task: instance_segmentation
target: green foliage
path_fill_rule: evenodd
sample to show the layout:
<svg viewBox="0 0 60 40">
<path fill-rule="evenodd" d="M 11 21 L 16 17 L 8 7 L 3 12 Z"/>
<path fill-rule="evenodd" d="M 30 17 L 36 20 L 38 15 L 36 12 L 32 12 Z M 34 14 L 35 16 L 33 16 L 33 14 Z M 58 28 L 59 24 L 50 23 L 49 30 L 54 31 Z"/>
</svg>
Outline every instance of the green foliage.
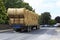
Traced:
<svg viewBox="0 0 60 40">
<path fill-rule="evenodd" d="M 51 19 L 51 16 L 49 12 L 45 12 L 41 14 L 40 19 L 40 24 L 49 24 L 49 20 Z"/>
<path fill-rule="evenodd" d="M 2 0 L 0 0 L 0 24 L 5 24 L 6 18 L 7 20 L 6 12 L 4 4 Z"/>
<path fill-rule="evenodd" d="M 22 7 L 23 7 L 30 10 L 31 11 L 34 9 L 27 3 L 23 2 Z"/>
<path fill-rule="evenodd" d="M 22 0 L 3 0 L 5 6 L 7 10 L 9 8 L 14 8 L 18 7 L 19 9 L 19 5 L 21 7 Z"/>
<path fill-rule="evenodd" d="M 56 21 L 51 19 L 50 21 L 49 19 L 49 24 L 52 25 L 56 24 Z"/>
<path fill-rule="evenodd" d="M 22 1 L 24 0 L 3 0 L 4 4 L 6 8 L 6 9 L 11 8 L 24 8 L 28 9 L 32 11 L 35 11 L 33 9 L 28 3 L 24 2 Z"/>
<path fill-rule="evenodd" d="M 0 24 L 4 24 L 6 22 L 2 19 L 0 19 Z"/>
</svg>

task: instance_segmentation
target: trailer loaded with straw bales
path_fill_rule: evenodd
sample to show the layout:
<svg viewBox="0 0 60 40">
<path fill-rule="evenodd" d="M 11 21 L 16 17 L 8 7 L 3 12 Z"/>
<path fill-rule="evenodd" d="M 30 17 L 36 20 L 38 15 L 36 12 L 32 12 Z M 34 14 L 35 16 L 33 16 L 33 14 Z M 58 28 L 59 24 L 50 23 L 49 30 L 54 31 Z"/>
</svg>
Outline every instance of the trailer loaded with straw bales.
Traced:
<svg viewBox="0 0 60 40">
<path fill-rule="evenodd" d="M 39 29 L 38 18 L 39 18 L 37 14 L 34 12 L 27 10 L 29 9 L 21 8 L 9 8 L 7 12 L 9 19 L 9 26 L 10 24 L 12 28 L 16 31 L 25 31 L 25 30 L 29 32 L 34 28 Z"/>
</svg>

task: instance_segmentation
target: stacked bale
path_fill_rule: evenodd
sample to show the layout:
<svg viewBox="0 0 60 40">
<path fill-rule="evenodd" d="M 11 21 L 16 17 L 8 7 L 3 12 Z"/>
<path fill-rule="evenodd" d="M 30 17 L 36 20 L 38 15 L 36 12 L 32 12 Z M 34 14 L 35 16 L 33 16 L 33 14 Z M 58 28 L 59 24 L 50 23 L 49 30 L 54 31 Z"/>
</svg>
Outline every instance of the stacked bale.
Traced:
<svg viewBox="0 0 60 40">
<path fill-rule="evenodd" d="M 29 10 L 26 10 L 24 14 L 25 20 L 24 18 L 25 25 L 29 25 L 30 24 L 29 21 L 30 20 L 29 16 L 30 18 L 29 14 Z"/>
<path fill-rule="evenodd" d="M 32 25 L 38 25 L 38 15 L 35 13 L 24 8 L 9 8 L 7 14 L 8 12 L 8 15 L 10 19 L 9 23 L 10 21 L 10 24 L 19 24 Z"/>
<path fill-rule="evenodd" d="M 31 24 L 34 25 L 34 21 L 33 18 L 34 20 L 33 16 L 34 16 L 31 10 L 30 12 L 30 14 L 31 18 L 30 16 L 31 22 Z"/>
<path fill-rule="evenodd" d="M 24 24 L 24 19 L 23 18 L 19 20 L 21 21 L 18 23 L 23 24 Z"/>
<path fill-rule="evenodd" d="M 10 17 L 13 15 L 15 16 L 13 17 L 18 16 L 22 14 L 24 14 L 25 10 L 25 8 L 9 8 L 7 12 L 9 17 Z M 9 16 L 9 15 L 10 15 L 11 16 Z"/>
<path fill-rule="evenodd" d="M 7 14 L 8 12 L 9 21 L 10 19 L 9 24 L 23 24 L 23 16 L 24 18 L 23 13 L 25 12 L 25 8 L 18 8 L 20 9 L 16 8 L 9 8 Z"/>
<path fill-rule="evenodd" d="M 19 24 L 20 21 L 19 18 L 15 18 L 14 21 L 15 24 Z"/>
<path fill-rule="evenodd" d="M 9 24 L 14 24 L 14 18 L 10 18 L 9 20 Z"/>
</svg>

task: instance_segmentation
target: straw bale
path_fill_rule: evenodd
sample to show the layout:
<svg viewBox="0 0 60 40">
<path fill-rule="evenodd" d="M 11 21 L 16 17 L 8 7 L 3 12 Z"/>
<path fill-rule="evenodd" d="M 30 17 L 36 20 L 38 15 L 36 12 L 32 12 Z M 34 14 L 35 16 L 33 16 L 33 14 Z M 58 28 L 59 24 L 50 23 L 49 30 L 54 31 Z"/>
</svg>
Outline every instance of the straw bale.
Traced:
<svg viewBox="0 0 60 40">
<path fill-rule="evenodd" d="M 10 9 L 8 9 L 8 15 L 12 15 L 12 16 L 14 19 L 14 21 L 11 21 L 12 19 L 9 20 L 13 23 L 18 24 L 19 24 L 32 25 L 38 25 L 38 15 L 35 13 L 24 8 L 14 8 L 16 9 L 12 8 Z M 20 19 L 21 16 L 25 16 L 21 18 Z"/>
<path fill-rule="evenodd" d="M 14 18 L 10 18 L 10 19 L 9 23 L 12 24 L 14 24 Z"/>
<path fill-rule="evenodd" d="M 19 24 L 20 21 L 19 18 L 15 18 L 14 21 L 15 24 Z"/>
<path fill-rule="evenodd" d="M 20 24 L 24 24 L 24 19 L 22 17 L 20 20 Z"/>
</svg>

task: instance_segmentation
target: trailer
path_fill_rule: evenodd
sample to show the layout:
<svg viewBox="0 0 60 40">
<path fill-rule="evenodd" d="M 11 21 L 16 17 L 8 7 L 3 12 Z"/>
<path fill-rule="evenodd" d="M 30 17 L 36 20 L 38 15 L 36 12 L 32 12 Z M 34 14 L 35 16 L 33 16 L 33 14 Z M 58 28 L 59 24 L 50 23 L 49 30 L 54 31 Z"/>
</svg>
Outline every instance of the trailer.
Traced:
<svg viewBox="0 0 60 40">
<path fill-rule="evenodd" d="M 32 30 L 33 30 L 33 28 L 39 29 L 40 28 L 38 23 L 38 19 L 39 17 L 37 16 L 39 15 L 34 12 L 27 10 L 29 9 L 23 8 L 8 8 L 7 14 L 9 18 L 9 26 L 10 24 L 12 28 L 16 31 L 25 31 L 25 30 L 29 32 Z"/>
</svg>

